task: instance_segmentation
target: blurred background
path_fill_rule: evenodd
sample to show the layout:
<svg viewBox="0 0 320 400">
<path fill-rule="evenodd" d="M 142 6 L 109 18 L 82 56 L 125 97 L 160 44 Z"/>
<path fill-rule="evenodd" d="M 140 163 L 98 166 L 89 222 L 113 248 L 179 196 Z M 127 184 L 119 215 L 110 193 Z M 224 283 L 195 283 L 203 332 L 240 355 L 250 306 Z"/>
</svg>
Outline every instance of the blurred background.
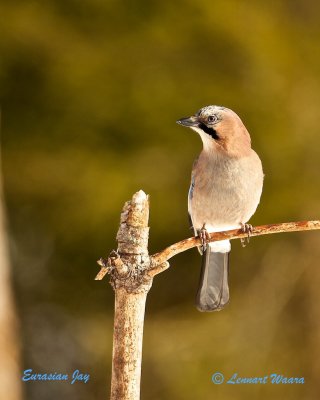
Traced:
<svg viewBox="0 0 320 400">
<path fill-rule="evenodd" d="M 99 269 L 95 261 L 116 247 L 115 237 L 123 204 L 140 188 L 151 196 L 150 252 L 156 252 L 168 245 L 191 235 L 187 217 L 187 194 L 193 160 L 201 151 L 201 140 L 196 134 L 175 124 L 176 119 L 192 114 L 204 105 L 215 104 L 227 106 L 239 114 L 250 132 L 254 148 L 261 157 L 266 177 L 261 203 L 251 223 L 260 224 L 320 218 L 319 195 L 320 146 L 319 123 L 320 95 L 320 2 L 298 0 L 256 1 L 215 0 L 183 1 L 49 0 L 45 1 L 13 1 L 0 3 L 0 91 L 2 114 L 2 165 L 8 246 L 10 255 L 11 294 L 6 283 L 8 305 L 0 308 L 3 317 L 10 308 L 9 325 L 15 319 L 10 300 L 12 295 L 16 312 L 16 324 L 12 323 L 11 346 L 19 362 L 16 370 L 19 383 L 23 371 L 71 373 L 76 369 L 91 375 L 89 383 L 27 382 L 17 386 L 17 400 L 21 389 L 24 400 L 78 399 L 95 400 L 108 398 L 110 387 L 114 295 L 107 278 L 100 282 L 93 280 Z M 199 276 L 200 258 L 194 249 L 172 258 L 170 270 L 156 277 L 147 301 L 142 370 L 142 399 L 154 400 L 229 399 L 319 399 L 320 351 L 320 233 L 306 232 L 255 238 L 244 250 L 238 241 L 233 243 L 230 276 L 231 303 L 220 313 L 200 314 L 193 305 Z M 241 376 L 264 376 L 271 373 L 305 378 L 305 385 L 213 385 L 211 375 L 218 371 L 229 377 L 236 372 Z M 2 372 L 11 369 L 1 355 Z M 2 263 L 2 272 L 10 269 L 7 260 Z"/>
</svg>

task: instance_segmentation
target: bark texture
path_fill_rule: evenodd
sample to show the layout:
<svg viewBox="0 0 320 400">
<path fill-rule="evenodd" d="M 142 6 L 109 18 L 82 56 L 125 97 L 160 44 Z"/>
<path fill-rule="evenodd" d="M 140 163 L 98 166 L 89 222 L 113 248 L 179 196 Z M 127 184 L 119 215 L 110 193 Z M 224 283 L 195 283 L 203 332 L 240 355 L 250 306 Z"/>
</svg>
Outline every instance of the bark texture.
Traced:
<svg viewBox="0 0 320 400">
<path fill-rule="evenodd" d="M 162 272 L 169 267 L 168 259 L 177 254 L 201 244 L 199 237 L 193 237 L 180 241 L 149 257 L 148 250 L 148 242 L 149 230 L 148 226 L 149 210 L 148 196 L 142 191 L 138 191 L 133 197 L 131 201 L 126 202 L 121 214 L 120 225 L 117 235 L 118 247 L 117 251 L 112 251 L 107 259 L 100 258 L 97 263 L 102 267 L 95 279 L 100 281 L 106 274 L 110 274 L 110 282 L 115 291 L 115 308 L 113 346 L 112 380 L 111 387 L 111 400 L 140 400 L 140 384 L 144 316 L 147 294 L 152 284 L 152 280 L 155 275 Z M 250 236 L 257 236 L 275 233 L 302 231 L 320 229 L 320 221 L 302 221 L 296 222 L 264 225 L 255 227 L 250 229 Z M 209 235 L 208 242 L 230 239 L 244 238 L 249 235 L 238 229 L 228 231 L 212 233 Z"/>
<path fill-rule="evenodd" d="M 146 298 L 153 279 L 144 272 L 149 267 L 148 244 L 148 238 L 149 230 L 148 226 L 149 210 L 148 198 L 144 192 L 140 191 L 133 196 L 132 200 L 126 203 L 121 214 L 120 227 L 117 234 L 118 250 L 111 253 L 104 267 L 111 274 L 111 283 L 115 291 L 115 311 L 114 320 L 113 353 L 111 392 L 111 400 L 138 400 L 140 396 L 140 387 L 143 329 Z"/>
<path fill-rule="evenodd" d="M 302 221 L 273 224 L 269 224 L 253 227 L 252 228 L 249 236 L 252 237 L 270 234 L 281 233 L 305 231 L 316 230 L 320 230 L 320 223 L 319 219 L 314 221 Z M 160 252 L 150 257 L 150 269 L 156 268 L 157 266 L 161 265 L 169 259 L 178 254 L 194 247 L 201 245 L 199 236 L 186 239 L 169 246 Z M 242 239 L 248 237 L 248 233 L 244 233 L 242 229 L 234 229 L 234 230 L 212 233 L 210 233 L 208 242 L 225 240 Z"/>
<path fill-rule="evenodd" d="M 138 400 L 140 397 L 141 360 L 142 356 L 143 325 L 144 321 L 145 307 L 147 292 L 143 291 L 136 293 L 128 293 L 125 288 L 118 288 L 115 294 L 115 310 L 114 325 L 113 348 L 112 382 L 111 387 L 111 400 Z"/>
</svg>

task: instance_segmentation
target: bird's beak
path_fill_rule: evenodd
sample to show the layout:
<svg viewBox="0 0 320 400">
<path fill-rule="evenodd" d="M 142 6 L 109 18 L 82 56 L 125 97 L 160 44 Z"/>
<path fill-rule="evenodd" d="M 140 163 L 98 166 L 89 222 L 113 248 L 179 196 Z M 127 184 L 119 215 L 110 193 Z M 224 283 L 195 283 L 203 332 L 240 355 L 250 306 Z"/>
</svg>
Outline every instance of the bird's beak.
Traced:
<svg viewBox="0 0 320 400">
<path fill-rule="evenodd" d="M 195 116 L 190 116 L 192 117 L 183 118 L 179 120 L 175 121 L 179 124 L 188 127 L 193 127 L 198 126 L 199 122 L 197 117 Z"/>
</svg>

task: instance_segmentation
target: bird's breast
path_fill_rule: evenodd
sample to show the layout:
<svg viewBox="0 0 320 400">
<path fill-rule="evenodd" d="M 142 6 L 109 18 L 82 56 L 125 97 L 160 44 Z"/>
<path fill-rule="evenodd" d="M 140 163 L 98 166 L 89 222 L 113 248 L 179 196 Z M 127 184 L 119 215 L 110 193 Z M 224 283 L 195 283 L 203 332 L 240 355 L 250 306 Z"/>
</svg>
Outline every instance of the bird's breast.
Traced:
<svg viewBox="0 0 320 400">
<path fill-rule="evenodd" d="M 259 202 L 261 194 L 263 181 L 263 173 L 260 159 L 253 150 L 248 156 L 240 158 L 231 158 L 201 154 L 193 169 L 192 178 L 192 182 L 189 194 L 189 212 L 195 229 L 200 229 L 205 223 L 208 230 L 225 229 L 238 226 L 248 221 L 255 211 Z"/>
</svg>

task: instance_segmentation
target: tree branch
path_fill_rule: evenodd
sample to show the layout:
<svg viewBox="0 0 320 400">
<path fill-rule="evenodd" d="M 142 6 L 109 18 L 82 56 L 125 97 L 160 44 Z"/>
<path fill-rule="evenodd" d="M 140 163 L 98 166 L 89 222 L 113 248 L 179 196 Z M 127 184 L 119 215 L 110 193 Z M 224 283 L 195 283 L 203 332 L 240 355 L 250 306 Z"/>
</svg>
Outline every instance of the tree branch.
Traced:
<svg viewBox="0 0 320 400">
<path fill-rule="evenodd" d="M 304 221 L 270 224 L 253 227 L 250 233 L 250 237 L 258 236 L 277 233 L 292 232 L 315 230 L 320 229 L 320 223 L 319 219 L 314 221 Z M 201 245 L 199 237 L 192 237 L 178 242 L 151 256 L 151 263 L 150 272 L 154 269 L 156 269 L 158 265 L 163 263 L 178 254 L 194 247 Z M 248 234 L 243 232 L 242 229 L 235 229 L 233 230 L 218 232 L 209 234 L 210 236 L 209 242 L 246 238 Z M 158 273 L 163 271 L 159 271 Z"/>
<path fill-rule="evenodd" d="M 198 236 L 188 238 L 173 244 L 169 246 L 160 252 L 150 256 L 150 262 L 149 266 L 146 270 L 147 274 L 151 277 L 163 271 L 169 267 L 168 260 L 178 254 L 197 246 L 202 245 Z M 273 224 L 269 224 L 253 227 L 250 236 L 252 237 L 270 234 L 279 233 L 315 230 L 320 229 L 320 223 L 319 219 L 314 221 L 304 221 L 292 222 Z M 226 231 L 213 233 L 209 234 L 210 236 L 209 242 L 246 238 L 249 235 L 240 229 L 235 229 Z M 101 258 L 97 263 L 102 267 L 95 279 L 100 281 L 109 271 L 108 262 L 109 261 Z"/>
<path fill-rule="evenodd" d="M 148 197 L 142 190 L 133 195 L 132 199 L 124 204 L 120 219 L 120 226 L 117 234 L 118 250 L 112 251 L 107 259 L 101 258 L 97 263 L 102 267 L 95 279 L 100 280 L 108 273 L 110 277 L 110 282 L 115 292 L 115 305 L 111 391 L 111 400 L 140 400 L 140 384 L 143 330 L 145 306 L 147 294 L 151 287 L 154 276 L 162 272 L 169 267 L 169 259 L 178 254 L 201 244 L 199 237 L 192 237 L 178 242 L 151 256 L 148 253 L 148 242 L 149 230 L 148 226 L 149 208 Z M 297 222 L 263 225 L 252 228 L 249 236 L 257 236 L 275 233 L 313 230 L 320 229 L 320 221 L 302 221 Z M 241 229 L 226 231 L 209 234 L 209 242 L 244 238 L 249 235 Z"/>
<path fill-rule="evenodd" d="M 149 266 L 148 243 L 148 232 L 149 204 L 148 197 L 143 191 L 139 191 L 124 205 L 120 219 L 120 226 L 117 234 L 118 252 L 112 252 L 109 257 L 109 272 L 111 276 L 111 283 L 115 291 L 115 303 L 112 370 L 111 385 L 111 400 L 140 400 L 140 386 L 143 330 L 146 298 L 152 283 L 152 278 L 142 276 L 141 271 L 145 263 Z"/>
</svg>

